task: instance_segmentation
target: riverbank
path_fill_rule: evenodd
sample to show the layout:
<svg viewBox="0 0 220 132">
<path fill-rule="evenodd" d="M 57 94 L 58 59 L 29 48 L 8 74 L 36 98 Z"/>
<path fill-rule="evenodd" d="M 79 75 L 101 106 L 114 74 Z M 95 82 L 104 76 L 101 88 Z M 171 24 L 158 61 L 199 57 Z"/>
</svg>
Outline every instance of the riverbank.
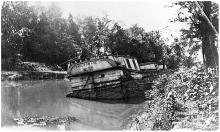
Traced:
<svg viewBox="0 0 220 132">
<path fill-rule="evenodd" d="M 1 74 L 1 80 L 3 81 L 7 80 L 11 81 L 14 80 L 12 81 L 23 80 L 34 80 L 51 79 L 61 79 L 65 78 L 66 74 L 66 71 L 47 71 L 43 72 L 33 71 L 2 71 Z"/>
<path fill-rule="evenodd" d="M 63 69 L 57 65 L 50 65 L 42 63 L 32 62 L 22 62 L 18 67 L 16 71 L 2 71 L 1 74 L 1 79 L 2 81 L 9 80 L 9 81 L 14 80 L 33 80 L 50 79 L 60 79 L 65 78 L 66 74 L 66 71 L 63 71 Z"/>
<path fill-rule="evenodd" d="M 134 114 L 130 117 L 129 122 L 125 129 L 134 130 L 169 130 L 173 129 L 202 130 L 216 130 L 219 128 L 218 105 L 218 72 L 214 72 L 210 71 L 207 74 L 203 69 L 194 68 L 190 69 L 181 69 L 173 73 L 168 73 L 164 74 L 154 81 L 153 89 L 150 93 L 152 100 L 146 101 L 144 106 L 141 108 Z"/>
</svg>

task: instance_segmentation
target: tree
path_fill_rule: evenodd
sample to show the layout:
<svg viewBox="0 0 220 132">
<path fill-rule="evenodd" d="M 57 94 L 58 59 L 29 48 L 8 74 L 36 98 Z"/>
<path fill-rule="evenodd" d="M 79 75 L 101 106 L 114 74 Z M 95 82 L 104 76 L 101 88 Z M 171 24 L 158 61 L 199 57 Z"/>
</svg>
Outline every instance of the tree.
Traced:
<svg viewBox="0 0 220 132">
<path fill-rule="evenodd" d="M 150 53 L 151 55 L 149 56 L 152 56 L 152 61 L 159 63 L 162 63 L 164 60 L 164 47 L 165 43 L 162 39 L 160 34 L 159 31 L 152 31 L 150 32 L 145 34 L 144 41 L 145 39 L 145 43 L 149 45 L 148 47 L 150 48 Z"/>
<path fill-rule="evenodd" d="M 29 6 L 27 2 L 4 2 L 2 8 L 2 32 L 2 56 L 3 60 L 2 64 L 4 69 L 13 70 L 11 69 L 16 68 L 16 64 L 20 61 L 17 60 L 26 61 L 33 61 L 38 62 L 53 63 L 58 64 L 76 56 L 76 44 L 80 43 L 78 31 L 76 24 L 74 22 L 68 23 L 66 19 L 61 18 L 61 13 L 60 9 L 55 6 L 55 4 L 51 5 L 48 9 L 34 5 L 35 6 Z"/>
<path fill-rule="evenodd" d="M 173 5 L 180 6 L 180 11 L 179 9 L 178 17 L 174 21 L 187 22 L 190 24 L 190 28 L 182 30 L 183 36 L 184 37 L 190 39 L 191 43 L 191 44 L 195 41 L 195 37 L 202 41 L 202 46 L 203 60 L 206 67 L 214 66 L 218 66 L 218 53 L 216 43 L 217 45 L 217 35 L 212 29 L 212 28 L 205 17 L 202 13 L 203 12 L 204 12 L 207 17 L 217 30 L 218 32 L 218 8 L 219 8 L 217 4 L 210 1 L 201 1 L 199 2 L 199 6 L 201 6 L 203 11 L 201 11 L 199 9 L 195 2 L 187 1 L 183 1 L 185 2 L 178 2 Z M 183 15 L 187 13 L 183 9 L 187 10 L 187 11 L 189 15 Z M 198 43 L 195 43 L 196 45 L 198 48 Z M 192 49 L 193 49 L 194 45 L 192 45 L 191 45 Z"/>
<path fill-rule="evenodd" d="M 142 27 L 138 27 L 138 25 L 136 24 L 132 26 L 127 30 L 127 31 L 129 35 L 129 37 L 130 37 L 137 40 L 141 40 L 143 37 L 145 33 L 144 29 Z"/>
<path fill-rule="evenodd" d="M 129 52 L 130 46 L 128 44 L 129 37 L 126 34 L 124 29 L 117 23 L 115 23 L 108 36 L 109 42 L 107 45 L 109 48 L 112 54 L 127 55 L 128 55 L 128 50 Z"/>
<path fill-rule="evenodd" d="M 97 27 L 95 18 L 94 18 L 90 16 L 91 17 L 86 17 L 82 19 L 78 19 L 78 22 L 80 26 L 80 32 L 82 35 L 82 40 L 85 48 L 89 49 L 90 52 L 94 52 L 92 53 L 95 54 L 94 51 L 95 46 L 94 45 L 94 36 L 97 31 Z"/>
<path fill-rule="evenodd" d="M 186 44 L 186 41 L 182 40 L 183 39 L 179 40 L 176 38 L 175 37 L 173 44 L 172 42 L 171 46 L 167 47 L 167 56 L 168 54 L 167 61 L 167 65 L 169 69 L 175 69 L 184 64 L 183 63 L 183 62 L 185 58 L 185 53 L 183 52 L 185 52 L 184 48 Z"/>
<path fill-rule="evenodd" d="M 67 32 L 74 40 L 79 46 L 81 42 L 81 34 L 79 32 L 79 26 L 73 21 L 73 17 L 72 14 L 69 14 L 68 21 L 68 25 Z"/>
<path fill-rule="evenodd" d="M 109 23 L 112 21 L 108 19 L 107 16 L 107 15 L 104 17 L 100 18 L 96 18 L 97 23 L 97 27 L 98 31 L 97 29 L 94 39 L 97 50 L 97 54 L 98 56 L 104 54 L 108 48 L 107 45 L 108 41 L 109 42 L 108 38 L 109 32 L 110 34 Z M 101 54 L 100 49 L 103 48 L 103 50 Z"/>
<path fill-rule="evenodd" d="M 84 44 L 84 48 L 90 49 L 85 51 L 89 51 L 95 56 L 99 56 L 103 54 L 104 54 L 104 52 L 108 50 L 107 43 L 109 43 L 108 36 L 110 32 L 109 23 L 112 21 L 108 19 L 106 15 L 105 17 L 97 18 L 91 17 L 87 17 L 78 20 L 79 25 L 82 36 L 82 41 L 85 45 Z M 104 49 L 104 51 L 101 52 L 100 50 L 101 48 Z"/>
<path fill-rule="evenodd" d="M 3 68 L 10 69 L 12 69 L 14 65 L 18 62 L 19 58 L 22 54 L 21 50 L 24 46 L 24 38 L 28 37 L 29 32 L 33 25 L 35 18 L 31 9 L 28 7 L 27 2 L 3 2 L 2 9 L 1 20 L 2 44 L 1 49 L 2 47 L 2 53 L 3 65 L 6 64 Z"/>
<path fill-rule="evenodd" d="M 137 58 L 139 62 L 146 62 L 153 61 L 157 63 L 161 63 L 164 57 L 164 42 L 161 38 L 159 32 L 155 31 L 145 33 L 144 29 L 135 25 L 126 30 L 124 30 L 121 26 L 116 23 L 113 27 L 109 36 L 109 42 L 110 42 L 108 46 L 110 47 L 112 54 L 129 55 L 133 56 Z"/>
</svg>

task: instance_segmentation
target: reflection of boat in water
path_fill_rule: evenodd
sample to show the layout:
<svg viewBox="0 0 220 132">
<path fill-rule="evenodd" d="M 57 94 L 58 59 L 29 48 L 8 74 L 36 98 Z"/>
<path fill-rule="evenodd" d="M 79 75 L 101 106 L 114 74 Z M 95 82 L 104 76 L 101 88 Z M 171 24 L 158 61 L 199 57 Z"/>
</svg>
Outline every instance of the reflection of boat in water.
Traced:
<svg viewBox="0 0 220 132">
<path fill-rule="evenodd" d="M 104 130 L 119 130 L 123 128 L 123 123 L 126 123 L 127 119 L 137 108 L 137 107 L 142 105 L 141 103 L 135 104 L 129 104 L 121 102 L 111 103 L 104 103 L 100 101 L 94 101 L 74 98 L 71 98 L 67 99 L 69 104 L 68 109 L 69 112 L 73 113 L 74 117 L 75 117 L 81 121 L 84 125 L 84 126 L 88 126 L 92 128 L 96 128 Z M 74 125 L 74 122 L 73 124 L 70 125 Z"/>
<path fill-rule="evenodd" d="M 105 56 L 97 58 L 91 58 L 83 61 L 81 60 L 75 60 L 69 61 L 70 65 L 67 72 L 67 78 L 69 79 L 72 90 L 72 92 L 66 96 L 73 97 L 95 99 L 99 98 L 104 99 L 119 99 L 131 97 L 136 96 L 145 96 L 144 92 L 148 89 L 151 82 L 146 81 L 140 73 L 140 68 L 136 58 L 125 56 Z"/>
</svg>

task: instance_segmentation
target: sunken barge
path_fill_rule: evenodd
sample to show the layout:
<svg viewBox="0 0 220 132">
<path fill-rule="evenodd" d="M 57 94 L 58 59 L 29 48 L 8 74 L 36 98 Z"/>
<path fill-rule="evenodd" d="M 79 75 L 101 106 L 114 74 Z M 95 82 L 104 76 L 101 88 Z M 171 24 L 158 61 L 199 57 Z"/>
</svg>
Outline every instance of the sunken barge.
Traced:
<svg viewBox="0 0 220 132">
<path fill-rule="evenodd" d="M 73 97 L 91 99 L 123 99 L 133 97 L 145 97 L 145 91 L 150 89 L 152 82 L 148 80 L 141 74 L 139 65 L 136 58 L 127 56 L 117 56 L 109 55 L 105 56 L 87 59 L 83 61 L 81 60 L 75 60 L 69 61 L 69 64 L 67 72 L 67 78 L 70 84 L 71 88 L 71 93 L 68 94 L 67 97 Z"/>
</svg>

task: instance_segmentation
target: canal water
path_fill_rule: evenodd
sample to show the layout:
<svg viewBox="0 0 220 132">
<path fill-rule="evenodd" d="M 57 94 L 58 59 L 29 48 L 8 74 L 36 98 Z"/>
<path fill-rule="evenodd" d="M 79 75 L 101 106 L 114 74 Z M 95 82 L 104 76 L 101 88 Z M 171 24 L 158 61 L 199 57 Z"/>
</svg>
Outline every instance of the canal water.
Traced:
<svg viewBox="0 0 220 132">
<path fill-rule="evenodd" d="M 141 99 L 119 100 L 115 101 L 111 100 L 88 100 L 73 98 L 68 98 L 65 96 L 68 92 L 68 83 L 63 80 L 38 80 L 36 81 L 27 81 L 7 82 L 3 81 L 1 85 L 1 102 L 2 108 L 1 113 L 2 117 L 2 121 L 1 123 L 2 127 L 11 128 L 22 128 L 25 126 L 29 128 L 49 129 L 78 130 L 122 130 L 128 118 L 143 104 L 143 100 Z M 25 121 L 21 119 L 28 118 L 33 118 L 35 117 L 44 118 L 49 117 L 60 118 L 71 117 L 77 119 L 67 123 L 59 124 L 59 128 L 55 123 L 54 127 L 43 127 L 33 123 L 29 125 L 24 123 L 19 123 L 15 121 L 19 120 Z"/>
</svg>

